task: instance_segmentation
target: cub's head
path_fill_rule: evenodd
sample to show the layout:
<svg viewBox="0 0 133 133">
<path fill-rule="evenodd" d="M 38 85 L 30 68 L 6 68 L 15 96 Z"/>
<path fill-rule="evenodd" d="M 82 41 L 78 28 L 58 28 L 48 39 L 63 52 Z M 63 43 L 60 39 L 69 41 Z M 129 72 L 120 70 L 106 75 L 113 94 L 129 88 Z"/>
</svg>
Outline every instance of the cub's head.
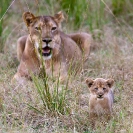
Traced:
<svg viewBox="0 0 133 133">
<path fill-rule="evenodd" d="M 59 26 L 62 21 L 63 21 L 64 17 L 62 12 L 60 12 L 56 14 L 53 16 L 36 16 L 34 15 L 30 12 L 26 12 L 24 13 L 23 14 L 23 19 L 26 24 L 28 28 L 31 39 L 32 42 L 34 43 L 37 54 L 40 58 L 42 56 L 44 60 L 48 60 L 49 59 L 53 56 L 55 56 L 59 53 L 60 45 L 61 41 L 59 31 Z"/>
<path fill-rule="evenodd" d="M 91 94 L 97 96 L 95 97 L 100 99 L 104 98 L 105 95 L 108 94 L 108 93 L 112 87 L 114 82 L 114 80 L 112 79 L 108 79 L 106 80 L 102 78 L 98 78 L 94 80 L 93 80 L 89 78 L 87 79 L 86 80 L 86 84 L 87 84 Z"/>
</svg>

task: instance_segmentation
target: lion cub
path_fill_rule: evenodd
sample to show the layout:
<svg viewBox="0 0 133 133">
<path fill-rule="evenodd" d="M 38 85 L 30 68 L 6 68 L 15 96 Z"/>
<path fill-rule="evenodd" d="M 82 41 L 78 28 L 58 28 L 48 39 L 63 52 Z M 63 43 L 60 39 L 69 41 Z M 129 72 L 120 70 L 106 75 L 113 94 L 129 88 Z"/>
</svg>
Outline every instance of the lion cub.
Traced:
<svg viewBox="0 0 133 133">
<path fill-rule="evenodd" d="M 108 80 L 101 78 L 97 78 L 94 80 L 93 80 L 89 78 L 85 80 L 87 81 L 86 82 L 90 91 L 90 95 L 89 104 L 90 113 L 89 114 L 92 119 L 98 116 L 99 116 L 103 115 L 108 117 L 109 118 L 112 112 L 112 106 L 114 97 L 113 94 L 112 88 L 114 81 L 113 79 L 106 79 Z"/>
</svg>

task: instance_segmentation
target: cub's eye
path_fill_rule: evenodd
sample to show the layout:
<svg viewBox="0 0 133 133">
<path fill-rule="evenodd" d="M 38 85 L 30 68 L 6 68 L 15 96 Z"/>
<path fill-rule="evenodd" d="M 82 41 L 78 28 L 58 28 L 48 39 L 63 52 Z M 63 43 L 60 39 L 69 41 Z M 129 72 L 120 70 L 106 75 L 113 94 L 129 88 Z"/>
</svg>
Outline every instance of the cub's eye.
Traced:
<svg viewBox="0 0 133 133">
<path fill-rule="evenodd" d="M 52 27 L 51 31 L 52 29 L 52 31 L 56 30 L 56 27 Z"/>
<path fill-rule="evenodd" d="M 95 90 L 98 90 L 98 88 L 95 88 Z"/>
<path fill-rule="evenodd" d="M 41 28 L 39 27 L 35 27 L 36 30 L 41 30 Z"/>
<path fill-rule="evenodd" d="M 103 90 L 106 90 L 106 88 L 103 88 Z"/>
</svg>

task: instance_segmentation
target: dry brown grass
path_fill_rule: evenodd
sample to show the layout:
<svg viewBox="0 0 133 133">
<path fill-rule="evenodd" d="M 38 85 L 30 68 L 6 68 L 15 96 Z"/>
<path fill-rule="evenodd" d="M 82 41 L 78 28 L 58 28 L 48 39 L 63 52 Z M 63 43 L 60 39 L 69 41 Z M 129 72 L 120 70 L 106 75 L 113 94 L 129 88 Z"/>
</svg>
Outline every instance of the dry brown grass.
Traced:
<svg viewBox="0 0 133 133">
<path fill-rule="evenodd" d="M 115 100 L 113 110 L 114 113 L 111 119 L 108 123 L 101 123 L 99 119 L 97 122 L 97 127 L 94 132 L 101 133 L 101 132 L 108 133 L 133 133 L 133 109 L 132 105 L 133 95 L 133 55 L 133 46 L 132 42 L 133 34 L 133 28 L 129 26 L 120 26 L 116 24 L 112 23 L 105 25 L 101 31 L 95 31 L 94 35 L 96 38 L 95 42 L 97 47 L 91 53 L 84 72 L 76 77 L 71 79 L 71 83 L 69 85 L 69 89 L 67 92 L 67 99 L 68 105 L 71 109 L 71 113 L 67 115 L 55 115 L 48 111 L 49 110 L 44 110 L 44 115 L 36 112 L 26 104 L 30 104 L 41 110 L 42 103 L 39 97 L 36 89 L 33 82 L 28 81 L 27 85 L 23 86 L 19 85 L 13 85 L 10 83 L 11 79 L 15 73 L 17 68 L 17 63 L 14 63 L 13 59 L 16 54 L 16 40 L 20 35 L 25 34 L 25 30 L 22 30 L 25 24 L 17 23 L 23 21 L 18 19 L 16 20 L 10 18 L 7 23 L 11 25 L 15 28 L 7 39 L 5 47 L 5 54 L 0 54 L 0 104 L 4 104 L 1 108 L 0 117 L 0 132 L 13 132 L 26 133 L 43 132 L 52 133 L 50 132 L 59 133 L 73 133 L 71 132 L 87 133 L 91 132 L 90 125 L 88 117 L 88 104 L 89 92 L 86 85 L 84 81 L 88 77 L 95 78 L 99 77 L 106 78 L 114 78 L 115 82 L 114 89 Z M 16 15 L 14 11 L 19 7 L 14 7 L 11 11 Z"/>
</svg>

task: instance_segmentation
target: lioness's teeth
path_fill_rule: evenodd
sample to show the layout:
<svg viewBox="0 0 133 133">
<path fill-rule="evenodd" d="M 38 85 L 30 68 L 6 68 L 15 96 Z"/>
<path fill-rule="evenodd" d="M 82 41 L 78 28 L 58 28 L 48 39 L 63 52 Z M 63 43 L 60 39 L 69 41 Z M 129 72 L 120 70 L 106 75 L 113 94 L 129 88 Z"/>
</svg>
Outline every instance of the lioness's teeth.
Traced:
<svg viewBox="0 0 133 133">
<path fill-rule="evenodd" d="M 43 53 L 50 53 L 50 50 L 48 49 L 44 50 L 43 49 Z"/>
</svg>

